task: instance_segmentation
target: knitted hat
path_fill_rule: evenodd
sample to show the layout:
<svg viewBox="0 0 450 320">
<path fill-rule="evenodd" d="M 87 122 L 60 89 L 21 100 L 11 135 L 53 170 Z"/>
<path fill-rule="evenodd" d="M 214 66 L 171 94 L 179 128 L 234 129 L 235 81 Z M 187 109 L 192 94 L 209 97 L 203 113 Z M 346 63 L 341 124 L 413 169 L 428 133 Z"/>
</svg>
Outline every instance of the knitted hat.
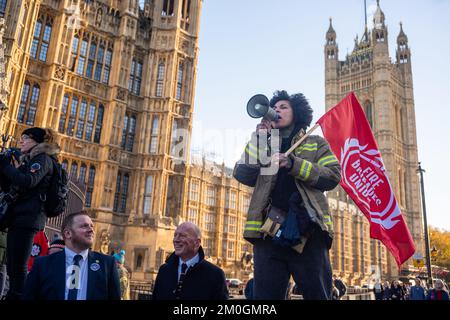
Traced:
<svg viewBox="0 0 450 320">
<path fill-rule="evenodd" d="M 117 262 L 121 263 L 119 264 L 124 264 L 124 259 L 125 261 L 124 255 L 125 257 L 125 252 L 126 251 L 122 250 L 120 252 L 113 255 L 113 256 Z"/>
<path fill-rule="evenodd" d="M 60 239 L 55 239 L 57 240 L 52 241 L 49 247 L 49 249 L 55 248 L 64 249 L 65 245 L 65 244 L 64 240 Z"/>
<path fill-rule="evenodd" d="M 46 132 L 44 129 L 37 127 L 32 127 L 34 128 L 29 128 L 23 131 L 22 134 L 22 135 L 26 135 L 28 136 L 38 143 L 40 143 L 44 142 Z"/>
</svg>

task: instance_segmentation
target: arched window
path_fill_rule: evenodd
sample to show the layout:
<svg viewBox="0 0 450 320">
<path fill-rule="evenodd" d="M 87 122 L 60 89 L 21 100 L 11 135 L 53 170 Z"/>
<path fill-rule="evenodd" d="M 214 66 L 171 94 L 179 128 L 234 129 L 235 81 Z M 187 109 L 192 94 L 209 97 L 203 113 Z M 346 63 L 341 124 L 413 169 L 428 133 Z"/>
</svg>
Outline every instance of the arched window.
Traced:
<svg viewBox="0 0 450 320">
<path fill-rule="evenodd" d="M 85 206 L 87 207 L 91 207 L 92 197 L 94 186 L 95 176 L 96 170 L 94 166 L 90 166 L 86 192 L 86 197 Z"/>
<path fill-rule="evenodd" d="M 183 62 L 180 62 L 178 68 L 177 85 L 176 94 L 176 98 L 177 100 L 181 100 L 182 96 L 183 78 L 184 69 L 184 65 Z"/>
<path fill-rule="evenodd" d="M 23 123 L 24 121 L 25 112 L 27 107 L 28 98 L 30 89 L 30 83 L 27 81 L 25 81 L 24 86 L 22 92 L 21 100 L 18 113 L 17 120 L 18 122 Z"/>
<path fill-rule="evenodd" d="M 74 71 L 75 69 L 76 62 L 78 53 L 79 43 L 79 36 L 77 35 L 73 38 L 72 47 L 72 55 L 71 68 L 70 66 L 71 71 Z"/>
<path fill-rule="evenodd" d="M 71 70 L 76 72 L 79 75 L 84 76 L 90 79 L 108 84 L 109 80 L 112 61 L 112 45 L 109 41 L 101 39 L 97 36 L 90 33 L 85 30 L 80 30 L 73 40 L 72 47 L 72 61 Z M 82 38 L 81 45 L 80 44 L 80 37 Z"/>
<path fill-rule="evenodd" d="M 182 6 L 181 19 L 181 26 L 184 30 L 188 30 L 189 29 L 190 19 L 190 14 L 191 0 L 183 0 Z"/>
<path fill-rule="evenodd" d="M 32 93 L 28 110 L 28 112 L 26 124 L 29 125 L 33 125 L 34 123 L 37 108 L 40 92 L 40 88 L 37 84 L 33 86 Z"/>
<path fill-rule="evenodd" d="M 124 124 L 122 132 L 122 140 L 121 145 L 122 149 L 126 150 L 127 151 L 132 152 L 134 143 L 136 127 L 136 117 L 135 115 L 130 113 L 126 113 L 124 119 Z"/>
<path fill-rule="evenodd" d="M 86 71 L 86 77 L 92 79 L 93 75 L 94 65 L 95 67 L 95 61 L 97 49 L 97 44 L 95 40 L 92 40 L 90 44 L 89 55 L 88 63 Z"/>
<path fill-rule="evenodd" d="M 69 119 L 67 127 L 66 134 L 70 136 L 74 136 L 73 135 L 75 124 L 77 113 L 78 108 L 78 104 L 79 100 L 77 96 L 73 96 L 72 98 L 70 111 L 69 115 Z"/>
<path fill-rule="evenodd" d="M 69 95 L 67 94 L 65 94 L 63 98 L 63 100 L 61 110 L 59 125 L 59 129 L 58 130 L 60 133 L 64 133 L 65 125 L 66 123 L 67 113 L 69 102 Z"/>
<path fill-rule="evenodd" d="M 100 104 L 98 111 L 96 125 L 95 133 L 94 138 L 94 142 L 99 143 L 100 141 L 102 126 L 103 119 L 104 113 L 104 109 L 103 105 Z"/>
<path fill-rule="evenodd" d="M 174 14 L 174 0 L 164 0 L 163 5 L 163 7 L 161 15 L 164 16 L 173 16 Z"/>
<path fill-rule="evenodd" d="M 156 96 L 158 97 L 162 97 L 163 91 L 164 80 L 165 66 L 163 62 L 160 62 L 158 66 L 157 75 L 156 92 Z"/>
<path fill-rule="evenodd" d="M 129 176 L 127 172 L 123 177 L 122 189 L 121 200 L 119 210 L 119 212 L 124 213 L 125 213 L 126 209 L 127 199 L 128 190 L 129 182 Z"/>
<path fill-rule="evenodd" d="M 89 111 L 87 119 L 86 134 L 86 138 L 84 138 L 88 141 L 91 141 L 92 139 L 93 128 L 95 119 L 96 108 L 96 104 L 95 101 L 91 101 L 90 104 Z"/>
<path fill-rule="evenodd" d="M 80 139 L 84 138 L 83 137 L 84 129 L 85 125 L 85 121 L 87 110 L 87 100 L 84 98 L 83 97 L 81 104 L 80 111 L 78 114 L 78 119 L 77 123 L 78 123 L 76 134 L 76 137 Z"/>
<path fill-rule="evenodd" d="M 88 41 L 89 41 L 85 36 L 82 41 L 80 50 L 78 58 L 77 73 L 77 74 L 82 75 L 84 74 L 85 65 L 86 61 L 88 46 Z"/>
<path fill-rule="evenodd" d="M 101 104 L 97 113 L 97 102 L 86 97 L 82 97 L 74 96 L 68 93 L 66 93 L 63 98 L 58 131 L 65 134 L 72 136 L 75 128 L 75 124 L 77 125 L 76 130 L 76 137 L 87 141 L 99 143 L 104 113 L 104 108 Z M 69 117 L 66 116 L 69 111 Z M 94 133 L 94 126 L 95 128 L 95 136 Z M 79 102 L 81 98 L 81 104 Z M 70 104 L 70 111 L 69 109 Z"/>
<path fill-rule="evenodd" d="M 143 258 L 142 254 L 138 254 L 136 260 L 136 264 L 135 269 L 141 269 L 142 267 Z"/>
<path fill-rule="evenodd" d="M 72 179 L 76 179 L 77 176 L 78 166 L 77 162 L 74 161 L 73 163 L 72 161 L 70 173 L 69 177 Z"/>
<path fill-rule="evenodd" d="M 63 160 L 62 164 L 61 165 L 62 168 L 66 171 L 67 171 L 68 165 L 68 161 L 67 160 Z"/>
<path fill-rule="evenodd" d="M 149 175 L 146 180 L 145 191 L 143 205 L 143 214 L 150 214 L 151 210 L 152 199 L 153 191 L 153 176 Z"/>
<path fill-rule="evenodd" d="M 129 87 L 129 91 L 136 95 L 139 95 L 140 93 L 141 86 L 143 65 L 142 61 L 141 61 L 137 59 L 133 59 L 130 72 Z"/>
<path fill-rule="evenodd" d="M 33 36 L 32 45 L 30 51 L 30 56 L 35 59 L 37 58 L 37 53 L 42 29 L 42 21 L 38 20 L 37 19 L 35 26 L 34 34 Z"/>
<path fill-rule="evenodd" d="M 86 179 L 87 168 L 85 163 L 82 163 L 80 169 L 78 177 L 78 181 L 83 185 L 85 185 L 86 181 L 85 179 Z"/>
<path fill-rule="evenodd" d="M 136 120 L 135 116 L 131 116 L 129 124 L 128 136 L 126 148 L 127 151 L 132 152 L 134 143 L 136 126 Z"/>
<path fill-rule="evenodd" d="M 125 213 L 126 209 L 127 195 L 128 191 L 129 179 L 129 175 L 130 174 L 119 171 L 118 174 L 116 184 L 116 189 L 114 201 L 114 208 L 113 206 L 114 211 L 122 213 Z"/>
<path fill-rule="evenodd" d="M 52 29 L 52 25 L 50 21 L 48 21 L 45 26 L 44 29 L 43 36 L 42 34 L 41 47 L 39 56 L 39 60 L 44 61 L 45 63 L 46 59 L 50 41 Z"/>
<path fill-rule="evenodd" d="M 103 78 L 103 82 L 104 84 L 108 84 L 109 83 L 110 71 L 112 60 L 112 50 L 110 49 L 108 49 L 106 53 L 105 60 Z"/>
<path fill-rule="evenodd" d="M 158 149 L 158 145 L 159 125 L 159 116 L 155 115 L 153 118 L 151 132 L 150 144 L 149 149 L 149 153 L 153 153 L 151 154 L 157 153 Z"/>
<path fill-rule="evenodd" d="M 4 17 L 4 16 L 6 9 L 7 4 L 7 0 L 0 0 L 0 17 Z"/>
<path fill-rule="evenodd" d="M 121 192 L 122 173 L 119 171 L 117 176 L 116 183 L 116 190 L 114 198 L 113 211 L 118 211 L 119 204 L 119 200 Z"/>
<path fill-rule="evenodd" d="M 122 133 L 122 137 L 121 148 L 124 149 L 125 149 L 127 136 L 128 128 L 129 118 L 127 114 L 125 114 L 124 119 Z"/>
</svg>

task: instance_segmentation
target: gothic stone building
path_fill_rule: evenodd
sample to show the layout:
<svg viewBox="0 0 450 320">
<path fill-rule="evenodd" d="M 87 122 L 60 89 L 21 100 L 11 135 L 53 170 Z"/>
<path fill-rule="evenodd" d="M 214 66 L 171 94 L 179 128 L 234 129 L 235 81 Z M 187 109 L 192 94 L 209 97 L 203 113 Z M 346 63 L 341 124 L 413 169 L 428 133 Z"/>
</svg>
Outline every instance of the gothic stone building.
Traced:
<svg viewBox="0 0 450 320">
<path fill-rule="evenodd" d="M 325 56 L 325 75 L 326 111 L 331 108 L 350 92 L 354 91 L 363 107 L 382 154 L 390 182 L 394 189 L 398 203 L 414 240 L 417 251 L 424 253 L 423 230 L 418 178 L 416 172 L 418 161 L 411 60 L 411 53 L 408 43 L 408 39 L 400 24 L 395 61 L 389 58 L 388 29 L 385 23 L 385 17 L 378 0 L 378 5 L 374 18 L 374 28 L 370 31 L 366 28 L 361 40 L 355 39 L 355 49 L 341 62 L 338 56 L 339 50 L 336 40 L 336 33 L 331 24 L 326 35 Z M 333 211 L 336 233 L 332 254 L 333 269 L 351 284 L 365 283 L 373 276 L 373 272 L 381 274 L 382 278 L 399 276 L 396 263 L 380 242 L 369 239 L 369 226 L 367 220 L 348 199 L 344 191 L 338 188 L 333 192 L 328 193 L 330 205 Z"/>
</svg>

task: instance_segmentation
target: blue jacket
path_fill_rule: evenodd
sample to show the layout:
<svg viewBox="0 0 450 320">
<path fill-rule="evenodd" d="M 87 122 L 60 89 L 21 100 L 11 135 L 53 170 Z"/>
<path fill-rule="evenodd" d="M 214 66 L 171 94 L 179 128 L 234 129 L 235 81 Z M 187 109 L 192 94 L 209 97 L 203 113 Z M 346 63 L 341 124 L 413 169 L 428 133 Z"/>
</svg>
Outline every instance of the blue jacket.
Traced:
<svg viewBox="0 0 450 320">
<path fill-rule="evenodd" d="M 410 289 L 410 300 L 426 300 L 426 297 L 425 290 L 423 287 L 419 286 L 412 286 Z"/>
</svg>

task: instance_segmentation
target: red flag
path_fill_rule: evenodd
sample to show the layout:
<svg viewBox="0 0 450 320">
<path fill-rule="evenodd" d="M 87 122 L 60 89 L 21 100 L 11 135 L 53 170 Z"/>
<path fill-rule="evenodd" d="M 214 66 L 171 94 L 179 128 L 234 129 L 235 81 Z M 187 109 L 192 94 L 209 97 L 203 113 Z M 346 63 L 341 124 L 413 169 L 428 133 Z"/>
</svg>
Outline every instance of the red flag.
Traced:
<svg viewBox="0 0 450 320">
<path fill-rule="evenodd" d="M 32 250 L 28 261 L 28 271 L 30 271 L 32 267 L 35 257 L 40 256 L 46 256 L 48 253 L 48 241 L 44 231 L 39 231 L 35 236 L 33 242 Z"/>
<path fill-rule="evenodd" d="M 389 182 L 377 144 L 363 110 L 354 94 L 350 93 L 346 98 L 320 118 L 317 122 L 321 127 L 325 137 L 334 153 L 339 160 L 342 168 L 342 178 L 340 184 L 370 222 L 370 238 L 379 239 L 387 247 L 394 257 L 399 267 L 415 253 L 415 247 L 410 233 L 397 204 L 394 193 Z"/>
</svg>

